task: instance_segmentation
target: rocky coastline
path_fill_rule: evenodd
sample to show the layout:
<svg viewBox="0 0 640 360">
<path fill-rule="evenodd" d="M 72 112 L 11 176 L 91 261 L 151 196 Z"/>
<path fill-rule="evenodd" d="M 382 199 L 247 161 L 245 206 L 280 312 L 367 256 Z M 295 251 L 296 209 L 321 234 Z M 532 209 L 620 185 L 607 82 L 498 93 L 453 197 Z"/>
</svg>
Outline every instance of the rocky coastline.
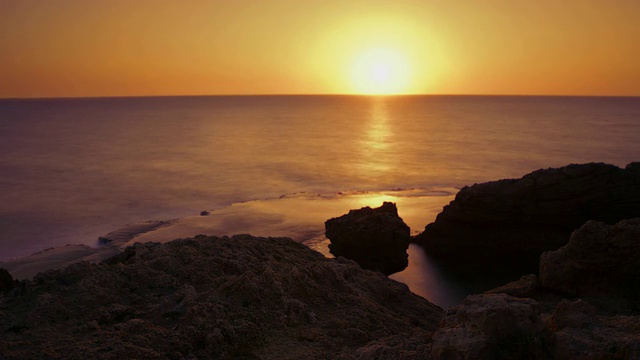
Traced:
<svg viewBox="0 0 640 360">
<path fill-rule="evenodd" d="M 640 359 L 640 163 L 631 163 L 624 169 L 604 164 L 570 165 L 562 168 L 539 170 L 517 179 L 478 184 L 463 189 L 424 232 L 411 239 L 448 266 L 478 272 L 485 266 L 503 267 L 518 263 L 526 265 L 513 269 L 522 279 L 467 298 L 459 305 L 445 310 L 410 292 L 407 286 L 385 277 L 405 262 L 409 234 L 394 204 L 386 203 L 379 209 L 364 208 L 327 221 L 326 229 L 337 258 L 330 259 L 288 238 L 271 238 L 246 235 L 215 237 L 199 236 L 162 243 L 137 243 L 98 262 L 83 261 L 35 275 L 32 280 L 14 280 L 9 272 L 0 271 L 0 359 L 109 359 L 132 358 L 175 359 L 559 359 Z"/>
<path fill-rule="evenodd" d="M 590 221 L 574 232 L 565 246 L 557 250 L 544 253 L 541 257 L 539 275 L 533 274 L 524 276 L 519 280 L 483 293 L 469 296 L 458 306 L 448 309 L 432 341 L 432 358 L 464 359 L 640 359 L 640 295 L 638 284 L 640 277 L 640 217 L 611 225 L 601 222 Z"/>
<path fill-rule="evenodd" d="M 557 249 L 566 244 L 572 232 L 590 220 L 614 224 L 621 220 L 640 216 L 640 162 L 629 163 L 625 168 L 602 163 L 574 164 L 559 168 L 542 169 L 526 175 L 519 179 L 507 179 L 478 184 L 462 188 L 451 203 L 445 207 L 433 223 L 427 225 L 422 233 L 413 238 L 414 242 L 422 246 L 430 255 L 451 266 L 473 271 L 499 266 L 517 267 L 528 273 L 537 271 L 540 257 L 543 252 Z"/>
</svg>

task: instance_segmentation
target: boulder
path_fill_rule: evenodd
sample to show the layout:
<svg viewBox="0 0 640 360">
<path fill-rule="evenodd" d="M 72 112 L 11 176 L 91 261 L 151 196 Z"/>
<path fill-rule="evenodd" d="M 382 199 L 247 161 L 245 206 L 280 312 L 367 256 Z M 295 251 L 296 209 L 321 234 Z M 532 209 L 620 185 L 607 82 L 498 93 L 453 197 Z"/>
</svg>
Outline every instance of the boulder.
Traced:
<svg viewBox="0 0 640 360">
<path fill-rule="evenodd" d="M 408 257 L 407 250 L 410 240 L 410 229 L 398 215 L 395 203 L 385 202 L 378 208 L 365 207 L 358 210 L 351 210 L 348 214 L 335 218 L 330 219 L 325 222 L 325 235 L 331 242 L 329 249 L 334 256 L 341 256 L 356 261 L 362 268 L 379 271 L 387 275 L 403 270 L 408 264 Z"/>
<path fill-rule="evenodd" d="M 542 254 L 540 262 L 540 277 L 542 285 L 547 288 L 579 296 L 619 296 L 640 300 L 640 218 L 622 221 L 612 226 L 601 222 L 589 221 L 571 235 L 569 243 L 558 250 Z"/>
<path fill-rule="evenodd" d="M 457 360 L 478 359 L 534 359 L 545 358 L 544 342 L 545 326 L 540 316 L 541 308 L 540 304 L 533 300 L 514 297 L 504 294 L 481 294 L 467 297 L 462 304 L 448 310 L 442 323 L 442 327 L 434 334 L 432 346 L 432 358 L 437 359 L 453 359 Z"/>
<path fill-rule="evenodd" d="M 602 163 L 589 163 L 535 171 L 519 179 L 502 180 L 479 184 L 461 189 L 454 199 L 423 232 L 414 238 L 415 242 L 422 245 L 430 255 L 442 259 L 451 264 L 465 264 L 478 270 L 488 265 L 504 263 L 510 266 L 522 268 L 523 274 L 537 272 L 540 254 L 546 251 L 556 250 L 567 243 L 571 232 L 589 220 L 596 220 L 612 224 L 624 219 L 640 216 L 640 163 L 631 163 L 624 169 Z"/>
</svg>

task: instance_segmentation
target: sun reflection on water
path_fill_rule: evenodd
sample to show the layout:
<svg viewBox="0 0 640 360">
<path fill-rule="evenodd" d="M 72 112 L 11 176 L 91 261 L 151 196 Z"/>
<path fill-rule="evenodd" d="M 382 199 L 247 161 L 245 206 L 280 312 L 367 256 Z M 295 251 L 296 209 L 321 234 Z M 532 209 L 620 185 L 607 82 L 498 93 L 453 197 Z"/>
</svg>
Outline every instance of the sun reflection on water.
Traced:
<svg viewBox="0 0 640 360">
<path fill-rule="evenodd" d="M 393 168 L 393 161 L 390 161 L 390 156 L 393 133 L 390 124 L 390 119 L 387 106 L 387 99 L 384 97 L 372 97 L 372 102 L 370 120 L 360 142 L 361 152 L 361 161 L 360 166 L 361 170 L 368 172 L 383 173 L 390 172 Z"/>
</svg>

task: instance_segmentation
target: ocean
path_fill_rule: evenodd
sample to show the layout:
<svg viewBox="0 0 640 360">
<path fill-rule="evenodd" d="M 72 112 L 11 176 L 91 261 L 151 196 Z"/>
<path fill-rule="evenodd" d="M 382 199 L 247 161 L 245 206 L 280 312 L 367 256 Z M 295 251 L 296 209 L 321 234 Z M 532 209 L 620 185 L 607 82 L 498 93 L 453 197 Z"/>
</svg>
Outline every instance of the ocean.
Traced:
<svg viewBox="0 0 640 360">
<path fill-rule="evenodd" d="M 192 216 L 203 210 L 223 209 L 253 201 L 274 202 L 284 197 L 301 199 L 292 211 L 305 213 L 304 200 L 310 195 L 331 197 L 340 194 L 375 194 L 371 200 L 417 192 L 426 201 L 441 208 L 461 187 L 484 181 L 519 177 L 534 170 L 573 163 L 602 162 L 623 166 L 640 158 L 640 98 L 591 97 L 463 96 L 203 96 L 199 97 L 168 97 L 0 100 L 0 261 L 26 255 L 42 249 L 73 243 L 95 244 L 97 237 L 126 224 Z M 413 221 L 412 232 L 419 232 L 436 215 L 425 210 L 424 219 Z M 314 219 L 312 210 L 306 223 L 317 221 L 317 230 L 327 218 Z M 419 218 L 420 203 L 411 205 L 419 210 L 410 217 Z"/>
</svg>

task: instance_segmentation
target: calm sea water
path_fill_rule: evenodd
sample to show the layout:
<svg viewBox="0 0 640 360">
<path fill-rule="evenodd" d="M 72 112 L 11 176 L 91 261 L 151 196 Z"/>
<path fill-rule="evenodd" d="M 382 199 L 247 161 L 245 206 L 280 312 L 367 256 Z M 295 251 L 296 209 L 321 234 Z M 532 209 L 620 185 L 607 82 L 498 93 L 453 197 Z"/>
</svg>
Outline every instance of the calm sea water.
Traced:
<svg viewBox="0 0 640 360">
<path fill-rule="evenodd" d="M 640 98 L 452 96 L 371 97 L 350 96 L 223 96 L 219 97 L 176 97 L 28 100 L 0 100 L 0 260 L 23 255 L 48 247 L 71 243 L 94 244 L 96 237 L 127 223 L 180 217 L 246 200 L 275 198 L 293 192 L 332 193 L 343 191 L 385 191 L 393 189 L 456 187 L 502 178 L 519 177 L 535 169 L 587 162 L 606 162 L 621 166 L 640 159 Z"/>
</svg>

